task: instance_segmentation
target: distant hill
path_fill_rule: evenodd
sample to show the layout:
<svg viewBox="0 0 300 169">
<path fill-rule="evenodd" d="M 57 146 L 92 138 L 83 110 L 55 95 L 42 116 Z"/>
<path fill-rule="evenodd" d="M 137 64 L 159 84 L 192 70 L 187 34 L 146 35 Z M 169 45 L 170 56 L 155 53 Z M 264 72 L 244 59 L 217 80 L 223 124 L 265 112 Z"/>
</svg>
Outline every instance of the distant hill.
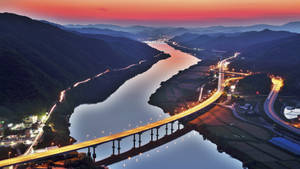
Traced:
<svg viewBox="0 0 300 169">
<path fill-rule="evenodd" d="M 263 61 L 256 64 L 261 63 L 261 67 L 268 67 L 268 69 L 272 69 L 276 70 L 280 67 L 274 67 L 273 64 L 279 65 L 283 65 L 284 68 L 286 64 L 287 65 L 291 67 L 295 66 L 299 66 L 300 58 L 300 47 L 299 49 L 300 41 L 300 35 L 296 35 L 296 36 L 289 37 L 271 41 L 267 42 L 264 42 L 251 46 L 244 50 L 242 56 L 245 57 L 249 58 L 249 60 L 257 60 L 257 61 L 261 60 Z M 270 64 L 267 64 L 262 62 L 266 62 Z"/>
<path fill-rule="evenodd" d="M 248 65 L 253 69 L 257 71 L 267 72 L 273 74 L 277 74 L 283 76 L 285 79 L 285 84 L 284 88 L 283 93 L 300 97 L 300 73 L 299 69 L 300 63 L 300 35 L 295 36 L 269 42 L 266 42 L 254 45 L 244 50 L 241 56 L 245 58 Z"/>
<path fill-rule="evenodd" d="M 81 33 L 90 34 L 99 34 L 111 36 L 118 37 L 123 37 L 135 40 L 138 40 L 139 38 L 139 36 L 135 34 L 127 32 L 111 30 L 109 29 L 90 28 L 66 28 L 67 30 L 74 31 Z"/>
<path fill-rule="evenodd" d="M 103 71 L 107 68 L 114 68 L 123 67 L 143 59 L 149 59 L 160 52 L 145 44 L 125 38 L 119 38 L 106 36 L 105 38 L 94 38 L 79 34 L 66 31 L 54 25 L 38 21 L 25 17 L 7 13 L 2 13 L 0 17 L 0 79 L 1 83 L 0 88 L 0 117 L 13 117 L 22 114 L 42 111 L 42 108 L 47 108 L 58 97 L 58 92 L 76 81 L 84 79 Z M 129 49 L 128 44 L 134 44 Z"/>
<path fill-rule="evenodd" d="M 300 22 L 291 22 L 286 24 L 280 25 L 275 25 L 261 24 L 246 26 L 218 26 L 202 27 L 190 28 L 189 31 L 197 34 L 206 34 L 225 33 L 238 33 L 253 31 L 261 31 L 265 29 L 267 29 L 275 31 L 287 31 L 296 33 L 300 33 Z"/>
<path fill-rule="evenodd" d="M 132 26 L 121 26 L 106 24 L 89 24 L 87 25 L 64 25 L 65 28 L 70 30 L 74 30 L 85 33 L 102 34 L 110 35 L 109 33 L 115 34 L 116 32 L 120 32 L 118 33 L 121 37 L 127 37 L 129 36 L 124 33 L 128 33 L 130 36 L 134 36 L 136 39 L 147 40 L 160 39 L 160 38 L 177 36 L 182 34 L 188 32 L 188 28 L 176 27 L 159 27 L 139 26 L 140 25 Z M 97 32 L 101 30 L 106 30 L 106 31 L 110 30 L 112 32 L 102 32 L 104 33 L 99 32 Z M 94 31 L 87 31 L 90 29 L 94 29 Z M 98 31 L 95 30 L 98 29 Z"/>
<path fill-rule="evenodd" d="M 269 74 L 275 74 L 283 76 L 286 81 L 283 93 L 293 95 L 300 96 L 300 75 L 299 71 L 300 61 L 300 34 L 282 31 L 262 30 L 264 31 L 254 31 L 239 33 L 198 35 L 198 34 L 189 33 L 174 37 L 171 41 L 175 41 L 181 45 L 193 48 L 197 48 L 221 50 L 233 52 L 237 51 L 241 52 L 240 59 L 234 61 L 232 65 L 239 67 L 242 69 L 250 69 L 259 72 L 263 72 Z M 297 25 L 297 23 L 288 26 Z"/>
<path fill-rule="evenodd" d="M 146 53 L 152 53 L 153 48 L 145 48 L 145 46 L 140 44 L 142 43 L 134 40 L 132 40 L 122 37 L 117 37 L 100 34 L 82 34 L 80 35 L 95 39 L 103 40 L 111 46 L 112 50 L 116 53 L 121 55 L 125 57 L 134 57 L 133 59 L 137 57 L 142 56 Z M 135 55 L 132 55 L 134 51 Z"/>
<path fill-rule="evenodd" d="M 267 30 L 268 29 L 261 31 L 255 31 L 239 33 L 227 34 L 220 34 L 200 35 L 188 33 L 178 36 L 177 36 L 170 40 L 178 43 L 183 46 L 186 46 L 192 48 L 201 48 L 206 49 L 223 50 L 227 51 L 238 50 L 242 50 L 248 47 L 259 43 L 271 41 L 284 38 L 296 36 L 298 34 L 288 32 L 280 31 L 275 31 Z"/>
<path fill-rule="evenodd" d="M 286 24 L 280 25 L 275 25 L 261 24 L 246 26 L 219 26 L 197 27 L 156 27 L 136 25 L 137 26 L 121 26 L 109 24 L 99 24 L 77 25 L 64 25 L 64 28 L 72 30 L 73 29 L 79 31 L 88 31 L 83 29 L 90 29 L 94 28 L 102 30 L 106 30 L 129 33 L 136 36 L 140 39 L 146 40 L 149 39 L 157 39 L 165 37 L 172 38 L 175 36 L 181 35 L 187 33 L 191 33 L 201 35 L 221 34 L 240 33 L 254 31 L 262 31 L 266 29 L 276 31 L 285 31 L 297 33 L 300 33 L 300 22 L 291 22 Z M 95 33 L 99 34 L 95 31 L 88 32 L 83 33 Z M 109 32 L 99 33 L 109 35 Z M 123 37 L 129 37 L 127 36 L 122 36 Z"/>
<path fill-rule="evenodd" d="M 76 33 L 90 34 L 94 34 L 98 35 L 98 34 L 111 36 L 116 37 L 123 37 L 135 40 L 139 40 L 141 37 L 134 33 L 130 33 L 130 31 L 121 31 L 123 27 L 111 25 L 101 25 L 103 24 L 95 25 L 65 25 L 65 26 L 55 23 L 43 20 L 41 20 L 41 22 L 49 24 L 55 26 L 64 30 L 69 31 Z"/>
<path fill-rule="evenodd" d="M 64 27 L 69 28 L 92 28 L 103 29 L 107 29 L 116 31 L 120 31 L 134 33 L 137 32 L 132 30 L 128 27 L 125 27 L 116 25 L 108 24 L 89 24 L 85 25 L 75 24 L 67 24 L 69 25 L 64 25 Z"/>
</svg>

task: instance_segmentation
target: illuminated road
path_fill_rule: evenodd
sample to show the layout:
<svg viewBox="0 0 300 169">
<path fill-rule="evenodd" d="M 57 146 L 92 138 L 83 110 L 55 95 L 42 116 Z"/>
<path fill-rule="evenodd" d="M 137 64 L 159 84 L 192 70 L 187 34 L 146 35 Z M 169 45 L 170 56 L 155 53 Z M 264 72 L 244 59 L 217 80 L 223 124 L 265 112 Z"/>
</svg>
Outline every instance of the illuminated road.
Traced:
<svg viewBox="0 0 300 169">
<path fill-rule="evenodd" d="M 235 58 L 239 55 L 241 54 L 237 52 L 233 55 L 235 56 L 230 57 L 225 59 L 220 62 L 219 62 L 218 66 L 219 68 L 219 72 L 218 87 L 218 92 L 222 92 L 225 86 L 224 79 L 224 72 L 227 67 L 228 63 L 228 60 Z"/>
<path fill-rule="evenodd" d="M 57 103 L 51 107 L 51 108 L 48 114 L 44 120 L 43 120 L 41 125 L 39 127 L 39 132 L 33 141 L 31 145 L 27 149 L 23 155 L 24 156 L 28 155 L 29 154 L 33 153 L 34 150 L 33 149 L 34 146 L 37 145 L 38 142 L 43 135 L 44 133 L 43 128 L 48 120 L 49 120 L 57 105 Z M 67 92 L 72 89 L 70 88 L 68 88 L 60 92 L 60 94 L 58 102 L 61 103 L 62 103 L 65 98 L 66 92 Z M 85 83 L 91 80 L 91 78 L 89 78 L 83 81 L 79 82 L 78 82 L 73 85 L 74 88 L 80 85 L 81 84 Z M 97 78 L 111 71 L 108 68 L 107 70 L 101 73 L 97 74 L 94 78 Z M 144 61 L 143 59 L 142 61 Z"/>
<path fill-rule="evenodd" d="M 42 136 L 44 132 L 43 129 L 43 128 L 55 109 L 57 105 L 58 104 L 54 104 L 50 110 L 47 116 L 46 117 L 46 118 L 39 127 L 39 132 L 30 146 L 25 152 L 23 155 L 24 156 L 29 154 L 33 152 L 33 147 L 37 144 L 39 140 Z M 65 90 L 60 93 L 64 95 L 65 94 Z M 60 96 L 60 100 L 62 97 L 63 96 Z"/>
<path fill-rule="evenodd" d="M 271 91 L 269 95 L 264 104 L 264 109 L 267 116 L 277 124 L 285 128 L 290 131 L 300 135 L 300 129 L 298 129 L 292 126 L 292 124 L 285 121 L 280 118 L 276 113 L 274 109 L 274 104 L 280 90 L 283 85 L 283 81 L 281 78 L 277 78 L 273 77 L 272 80 L 273 86 Z"/>
<path fill-rule="evenodd" d="M 211 97 L 195 106 L 186 110 L 181 113 L 175 115 L 153 123 L 129 130 L 112 135 L 99 138 L 72 145 L 67 146 L 59 148 L 49 150 L 46 152 L 36 153 L 4 160 L 0 161 L 0 167 L 8 166 L 34 161 L 45 158 L 74 151 L 82 149 L 99 145 L 108 142 L 115 140 L 124 138 L 129 136 L 147 131 L 151 129 L 159 127 L 164 125 L 178 120 L 188 116 L 210 105 L 219 99 L 223 92 L 225 86 L 224 75 L 223 71 L 226 69 L 228 59 L 229 60 L 235 58 L 240 54 L 235 52 L 235 55 L 229 58 L 222 60 L 219 64 L 219 70 L 221 73 L 219 73 L 218 89 Z"/>
<path fill-rule="evenodd" d="M 236 75 L 247 76 L 251 75 L 251 73 L 246 73 L 236 72 L 226 71 L 223 73 L 228 74 L 232 74 Z"/>
</svg>

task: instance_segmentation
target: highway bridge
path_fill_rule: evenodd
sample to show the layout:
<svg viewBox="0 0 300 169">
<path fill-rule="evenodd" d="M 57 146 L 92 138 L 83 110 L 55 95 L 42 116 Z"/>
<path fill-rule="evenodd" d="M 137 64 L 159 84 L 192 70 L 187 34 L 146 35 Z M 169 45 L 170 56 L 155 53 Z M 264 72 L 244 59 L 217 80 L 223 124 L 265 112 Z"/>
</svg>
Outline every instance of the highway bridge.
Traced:
<svg viewBox="0 0 300 169">
<path fill-rule="evenodd" d="M 171 131 L 173 131 L 174 124 L 176 121 L 180 125 L 180 120 L 196 113 L 206 108 L 218 100 L 222 94 L 225 86 L 224 75 L 224 71 L 226 67 L 225 63 L 229 60 L 237 57 L 240 53 L 237 53 L 233 56 L 228 58 L 221 61 L 218 65 L 219 72 L 218 90 L 210 97 L 204 101 L 180 113 L 175 115 L 156 122 L 132 129 L 115 134 L 87 141 L 80 143 L 49 150 L 45 152 L 37 153 L 21 156 L 16 157 L 0 161 L 0 167 L 13 166 L 18 164 L 22 164 L 32 162 L 48 159 L 55 156 L 83 149 L 88 149 L 88 155 L 91 155 L 91 148 L 93 151 L 92 156 L 95 160 L 96 156 L 95 149 L 100 145 L 109 142 L 113 142 L 113 152 L 115 152 L 115 142 L 117 142 L 117 146 L 118 154 L 120 154 L 120 148 L 121 150 L 120 144 L 121 140 L 129 136 L 133 136 L 134 147 L 137 140 L 136 137 L 137 135 L 138 137 L 139 148 L 141 145 L 141 135 L 149 130 L 150 132 L 151 141 L 154 141 L 156 135 L 156 140 L 158 140 L 159 135 L 158 131 L 160 127 L 165 126 L 166 130 L 166 134 L 168 134 L 168 127 L 171 127 Z M 228 82 L 230 79 L 225 80 Z M 180 126 L 177 128 L 180 129 Z"/>
</svg>

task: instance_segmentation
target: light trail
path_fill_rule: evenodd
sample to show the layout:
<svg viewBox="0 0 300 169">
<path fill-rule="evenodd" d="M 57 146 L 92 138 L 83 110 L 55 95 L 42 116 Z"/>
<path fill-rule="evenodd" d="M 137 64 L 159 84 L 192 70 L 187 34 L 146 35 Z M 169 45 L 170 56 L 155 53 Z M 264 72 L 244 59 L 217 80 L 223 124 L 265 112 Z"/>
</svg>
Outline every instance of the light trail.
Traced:
<svg viewBox="0 0 300 169">
<path fill-rule="evenodd" d="M 111 69 L 107 69 L 107 70 L 103 72 L 98 74 L 98 75 L 95 76 L 95 78 L 97 78 L 111 71 L 109 70 Z"/>
<path fill-rule="evenodd" d="M 115 71 L 117 71 L 126 70 L 138 65 L 140 65 L 145 62 L 146 62 L 146 60 L 142 60 L 140 61 L 136 64 L 132 64 L 126 67 L 118 69 L 115 69 Z M 155 56 L 154 55 L 154 57 L 155 57 Z"/>
<path fill-rule="evenodd" d="M 64 91 L 61 91 L 59 101 L 60 103 L 64 100 L 65 96 L 66 90 L 62 90 Z"/>
<path fill-rule="evenodd" d="M 272 85 L 273 83 L 272 89 L 264 104 L 264 109 L 267 116 L 277 124 L 286 129 L 296 134 L 300 135 L 300 129 L 296 128 L 295 128 L 293 124 L 285 121 L 280 118 L 277 114 L 274 109 L 274 104 L 280 90 L 283 86 L 284 85 L 283 80 L 282 78 L 278 77 L 271 77 Z"/>
<path fill-rule="evenodd" d="M 88 82 L 92 79 L 90 78 L 89 77 L 88 79 L 78 82 L 73 85 L 74 88 L 80 86 L 78 85 L 83 84 Z"/>
</svg>

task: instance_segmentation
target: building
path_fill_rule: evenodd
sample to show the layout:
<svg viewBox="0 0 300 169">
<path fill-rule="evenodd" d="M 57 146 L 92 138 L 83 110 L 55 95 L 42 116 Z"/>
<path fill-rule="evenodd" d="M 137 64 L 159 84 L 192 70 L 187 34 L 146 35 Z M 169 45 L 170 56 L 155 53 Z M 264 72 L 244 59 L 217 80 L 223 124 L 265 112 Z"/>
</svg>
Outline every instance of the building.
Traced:
<svg viewBox="0 0 300 169">
<path fill-rule="evenodd" d="M 297 119 L 300 115 L 300 108 L 290 107 L 292 106 L 286 106 L 284 109 L 284 114 L 285 118 L 289 119 L 290 120 Z"/>
</svg>

